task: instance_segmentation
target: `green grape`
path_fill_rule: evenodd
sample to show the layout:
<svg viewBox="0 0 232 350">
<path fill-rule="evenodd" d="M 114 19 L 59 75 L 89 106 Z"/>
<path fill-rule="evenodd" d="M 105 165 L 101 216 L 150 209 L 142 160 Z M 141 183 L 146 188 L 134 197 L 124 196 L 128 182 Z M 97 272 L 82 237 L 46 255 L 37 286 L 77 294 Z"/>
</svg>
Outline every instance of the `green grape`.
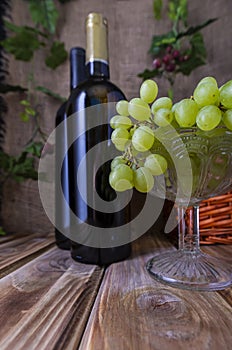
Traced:
<svg viewBox="0 0 232 350">
<path fill-rule="evenodd" d="M 222 116 L 222 114 L 220 110 L 217 106 L 210 105 L 202 108 L 197 115 L 196 121 L 197 125 L 201 130 L 205 131 L 209 131 L 214 129 L 220 123 Z"/>
<path fill-rule="evenodd" d="M 220 102 L 224 107 L 228 109 L 232 109 L 232 80 L 231 80 L 226 83 L 220 88 Z"/>
<path fill-rule="evenodd" d="M 121 165 L 117 165 L 111 172 L 109 176 L 109 182 L 112 188 L 115 190 L 120 192 L 123 191 L 130 189 L 133 187 L 133 170 L 128 166 L 124 164 L 119 164 Z"/>
<path fill-rule="evenodd" d="M 110 126 L 114 129 L 119 128 L 123 128 L 128 129 L 132 126 L 132 122 L 131 122 L 130 118 L 124 116 L 118 115 L 116 115 L 112 117 L 110 121 Z"/>
<path fill-rule="evenodd" d="M 151 103 L 156 99 L 158 92 L 158 87 L 156 82 L 152 80 L 148 79 L 143 82 L 140 88 L 140 95 L 141 99 L 147 103 Z"/>
<path fill-rule="evenodd" d="M 128 140 L 130 136 L 129 132 L 125 129 L 121 128 L 117 128 L 112 132 L 111 137 L 112 142 L 116 145 L 119 146 L 125 145 Z"/>
<path fill-rule="evenodd" d="M 172 122 L 173 118 L 173 114 L 171 110 L 166 108 L 159 108 L 155 113 L 153 119 L 156 125 L 162 127 L 164 127 L 168 125 Z"/>
<path fill-rule="evenodd" d="M 228 129 L 231 130 L 232 130 L 232 109 L 229 109 L 224 113 L 222 118 L 223 122 Z"/>
<path fill-rule="evenodd" d="M 145 158 L 144 167 L 148 168 L 150 170 L 151 174 L 157 176 L 162 174 L 166 172 L 168 165 L 166 159 L 162 156 L 158 154 L 151 154 Z"/>
<path fill-rule="evenodd" d="M 151 115 L 150 108 L 148 104 L 140 98 L 134 98 L 132 99 L 131 99 L 128 105 L 128 110 L 130 115 L 135 119 L 139 121 L 144 121 L 149 119 Z"/>
<path fill-rule="evenodd" d="M 152 147 L 154 140 L 154 134 L 152 130 L 147 126 L 142 125 L 135 130 L 133 135 L 132 138 L 132 144 L 136 150 L 140 152 L 144 152 L 148 150 Z"/>
<path fill-rule="evenodd" d="M 171 110 L 173 114 L 174 114 L 177 106 L 179 102 L 178 102 L 174 104 L 173 105 Z"/>
<path fill-rule="evenodd" d="M 116 105 L 116 109 L 117 113 L 123 116 L 127 116 L 125 117 L 129 116 L 128 107 L 128 101 L 124 100 L 119 100 L 121 101 L 118 101 Z"/>
<path fill-rule="evenodd" d="M 161 108 L 171 109 L 172 107 L 172 100 L 168 97 L 162 97 L 158 99 L 152 104 L 151 109 L 151 110 L 154 115 L 156 111 Z"/>
<path fill-rule="evenodd" d="M 179 102 L 178 103 L 175 109 L 175 118 L 180 127 L 190 127 L 194 125 L 196 121 L 196 117 L 198 112 L 198 106 L 196 102 L 190 99 L 184 99 Z"/>
<path fill-rule="evenodd" d="M 205 77 L 199 81 L 198 86 L 203 83 L 211 83 L 217 86 L 218 87 L 216 79 L 214 77 L 208 76 L 209 77 Z"/>
<path fill-rule="evenodd" d="M 124 152 L 129 145 L 130 143 L 129 139 L 128 141 L 127 141 L 124 143 L 118 144 L 114 144 L 115 147 L 118 151 L 123 152 Z"/>
<path fill-rule="evenodd" d="M 215 83 L 203 82 L 197 86 L 194 91 L 193 95 L 194 99 L 200 108 L 205 106 L 218 104 L 219 98 L 219 90 L 217 86 Z"/>
<path fill-rule="evenodd" d="M 140 167 L 134 171 L 134 186 L 138 191 L 143 193 L 147 193 L 153 188 L 154 184 L 154 178 L 149 170 L 150 169 L 148 169 L 144 167 Z"/>
<path fill-rule="evenodd" d="M 111 162 L 111 170 L 113 170 L 117 166 L 121 164 L 126 164 L 127 162 L 128 161 L 124 158 L 122 157 L 124 156 L 118 156 L 114 158 Z"/>
</svg>

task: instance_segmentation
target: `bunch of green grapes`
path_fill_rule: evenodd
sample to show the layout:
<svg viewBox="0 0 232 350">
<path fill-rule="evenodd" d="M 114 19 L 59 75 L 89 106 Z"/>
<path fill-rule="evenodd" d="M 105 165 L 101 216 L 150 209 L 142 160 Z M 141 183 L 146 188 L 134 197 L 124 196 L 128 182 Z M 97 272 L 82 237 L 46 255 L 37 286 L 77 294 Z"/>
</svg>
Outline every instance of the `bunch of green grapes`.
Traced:
<svg viewBox="0 0 232 350">
<path fill-rule="evenodd" d="M 189 99 L 184 99 L 174 105 L 174 111 L 175 119 L 180 127 L 188 127 L 197 126 L 201 130 L 206 131 L 210 131 L 216 128 L 220 124 L 225 125 L 230 130 L 232 130 L 232 79 L 219 88 L 216 79 L 213 77 L 204 77 L 198 84 L 193 92 L 193 96 Z"/>
<path fill-rule="evenodd" d="M 168 168 L 168 162 L 162 155 L 150 152 L 155 141 L 155 130 L 169 125 L 177 129 L 194 127 L 205 132 L 211 131 L 220 124 L 232 131 L 232 79 L 219 88 L 216 79 L 212 77 L 205 77 L 198 84 L 195 89 L 191 98 L 186 98 L 174 104 L 172 100 L 168 97 L 163 97 L 156 99 L 158 94 L 158 87 L 156 82 L 152 80 L 147 80 L 143 82 L 140 88 L 140 97 L 131 99 L 129 102 L 125 100 L 119 101 L 116 105 L 116 110 L 118 114 L 111 118 L 110 124 L 113 130 L 111 137 L 112 142 L 119 151 L 124 153 L 120 156 L 116 157 L 111 164 L 111 172 L 109 177 L 110 185 L 117 191 L 124 191 L 134 187 L 141 192 L 149 192 L 154 186 L 155 177 L 164 174 Z"/>
</svg>

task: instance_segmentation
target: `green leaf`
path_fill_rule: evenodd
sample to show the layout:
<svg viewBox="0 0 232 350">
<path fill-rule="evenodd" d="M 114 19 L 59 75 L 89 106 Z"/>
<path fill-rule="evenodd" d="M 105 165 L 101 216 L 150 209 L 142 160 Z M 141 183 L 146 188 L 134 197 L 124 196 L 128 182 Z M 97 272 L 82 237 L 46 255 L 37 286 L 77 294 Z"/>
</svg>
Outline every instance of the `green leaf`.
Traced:
<svg viewBox="0 0 232 350">
<path fill-rule="evenodd" d="M 13 23 L 6 20 L 4 20 L 4 25 L 6 28 L 7 29 L 11 31 L 16 33 L 20 33 L 22 31 L 22 27 L 20 26 L 18 26 L 14 24 Z"/>
<path fill-rule="evenodd" d="M 168 15 L 170 19 L 173 22 L 177 22 L 180 18 L 186 24 L 188 12 L 187 11 L 187 0 L 169 0 L 169 8 Z"/>
<path fill-rule="evenodd" d="M 19 182 L 29 178 L 36 180 L 37 180 L 38 176 L 37 172 L 35 168 L 35 158 L 29 157 L 28 156 L 28 152 L 24 151 L 17 157 L 12 156 L 2 151 L 0 151 L 0 156 L 1 174 L 2 178 L 10 177 Z"/>
<path fill-rule="evenodd" d="M 26 106 L 30 106 L 30 102 L 27 100 L 21 100 L 20 103 L 21 105 Z"/>
<path fill-rule="evenodd" d="M 10 167 L 10 156 L 1 150 L 0 151 L 0 163 L 1 169 L 4 169 L 2 170 L 7 171 Z"/>
<path fill-rule="evenodd" d="M 161 73 L 156 69 L 152 70 L 146 69 L 144 71 L 138 74 L 138 77 L 143 78 L 143 80 L 150 79 L 152 78 L 161 76 Z"/>
<path fill-rule="evenodd" d="M 166 34 L 153 36 L 151 46 L 149 50 L 149 53 L 156 55 L 158 55 L 161 50 L 166 46 L 172 44 L 174 44 L 176 41 L 176 36 L 174 32 L 172 31 L 171 31 L 167 33 Z"/>
<path fill-rule="evenodd" d="M 58 100 L 62 102 L 65 102 L 66 100 L 66 98 L 59 95 L 60 94 L 55 93 L 49 89 L 45 87 L 41 86 L 37 86 L 35 89 L 38 91 L 40 91 L 45 94 Z"/>
<path fill-rule="evenodd" d="M 218 19 L 216 18 L 212 18 L 214 19 L 210 19 L 203 23 L 197 26 L 191 27 L 189 27 L 186 31 L 182 32 L 180 32 L 177 36 L 177 40 L 178 40 L 183 37 L 186 36 L 190 36 L 198 32 L 205 27 L 214 22 Z"/>
<path fill-rule="evenodd" d="M 31 107 L 27 107 L 26 106 L 25 111 L 28 115 L 33 117 L 34 116 L 36 115 L 36 111 Z"/>
<path fill-rule="evenodd" d="M 30 116 L 25 112 L 21 112 L 19 115 L 22 121 L 24 122 L 28 122 L 30 120 Z"/>
<path fill-rule="evenodd" d="M 40 41 L 38 37 L 38 33 L 35 31 L 30 30 L 30 28 L 26 27 L 21 27 L 20 31 L 16 33 L 14 37 L 10 37 L 2 41 L 1 40 L 1 44 L 5 49 L 6 51 L 14 55 L 16 60 L 29 61 L 32 59 L 35 50 L 39 49 L 40 47 L 44 45 L 44 43 Z"/>
<path fill-rule="evenodd" d="M 43 28 L 49 31 L 49 33 L 53 34 L 55 33 L 58 16 L 58 12 L 56 8 L 53 0 L 29 0 L 29 8 L 31 15 L 32 19 L 36 25 L 42 25 Z"/>
<path fill-rule="evenodd" d="M 153 11 L 155 19 L 160 20 L 161 18 L 161 14 L 163 5 L 163 1 L 161 0 L 154 0 L 153 3 Z"/>
<path fill-rule="evenodd" d="M 206 62 L 206 51 L 202 34 L 198 32 L 194 34 L 190 40 L 191 48 L 189 52 L 189 58 L 188 60 L 181 63 L 180 63 L 178 71 L 185 75 L 189 75 L 193 70 L 200 66 L 204 65 Z"/>
<path fill-rule="evenodd" d="M 34 156 L 40 158 L 43 147 L 44 146 L 42 142 L 32 142 L 25 148 L 25 152 L 29 153 Z"/>
<path fill-rule="evenodd" d="M 180 18 L 182 19 L 184 23 L 186 23 L 188 15 L 187 0 L 180 0 L 179 2 L 179 6 L 178 10 Z"/>
<path fill-rule="evenodd" d="M 1 236 L 6 235 L 6 233 L 0 225 L 0 235 L 3 235 Z"/>
<path fill-rule="evenodd" d="M 22 162 L 17 162 L 14 167 L 12 171 L 12 177 L 18 182 L 20 182 L 26 179 L 30 179 L 37 180 L 38 178 L 38 174 L 34 166 L 34 159 L 32 158 L 27 158 Z"/>
<path fill-rule="evenodd" d="M 20 155 L 19 157 L 15 159 L 14 165 L 11 171 L 11 176 L 17 181 L 22 181 L 22 180 L 30 178 L 36 180 L 38 177 L 37 172 L 35 169 L 35 158 L 29 157 L 28 156 L 29 153 L 24 150 Z"/>
<path fill-rule="evenodd" d="M 4 19 L 4 26 L 9 30 L 15 33 L 20 33 L 23 31 L 21 30 L 26 30 L 26 31 L 34 33 L 43 37 L 48 38 L 48 35 L 46 33 L 42 32 L 36 28 L 28 26 L 18 26 Z"/>
<path fill-rule="evenodd" d="M 67 60 L 68 55 L 67 50 L 66 52 L 64 44 L 65 43 L 56 41 L 57 42 L 53 42 L 50 52 L 50 55 L 46 58 L 45 62 L 47 66 L 53 69 L 55 69 L 60 65 L 65 62 L 66 58 Z"/>
<path fill-rule="evenodd" d="M 0 93 L 3 94 L 10 92 L 24 92 L 28 90 L 28 89 L 22 87 L 18 85 L 1 84 L 0 85 Z"/>
</svg>

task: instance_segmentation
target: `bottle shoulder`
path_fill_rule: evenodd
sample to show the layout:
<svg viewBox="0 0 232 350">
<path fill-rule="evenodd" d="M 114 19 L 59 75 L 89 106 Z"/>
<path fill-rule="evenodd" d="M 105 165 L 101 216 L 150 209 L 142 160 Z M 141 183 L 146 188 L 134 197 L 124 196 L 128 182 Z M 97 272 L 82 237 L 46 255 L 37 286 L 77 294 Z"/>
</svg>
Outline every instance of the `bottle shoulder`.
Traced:
<svg viewBox="0 0 232 350">
<path fill-rule="evenodd" d="M 96 78 L 91 78 L 83 82 L 78 87 L 73 90 L 69 98 L 68 103 L 68 110 L 71 110 L 66 114 L 69 115 L 75 111 L 79 110 L 86 107 L 102 103 L 112 102 L 116 102 L 120 100 L 125 99 L 125 95 L 123 93 L 115 84 L 110 81 L 106 79 Z"/>
<path fill-rule="evenodd" d="M 65 116 L 66 109 L 67 105 L 67 101 L 65 101 L 59 108 L 57 111 L 55 120 L 55 124 L 56 126 L 58 125 L 64 120 Z"/>
<path fill-rule="evenodd" d="M 97 88 L 100 89 L 108 91 L 116 90 L 119 91 L 124 95 L 123 93 L 114 83 L 107 79 L 95 78 L 91 78 L 87 80 L 78 85 L 72 92 L 71 95 L 77 96 L 80 94 L 86 93 L 87 94 L 95 93 L 95 92 Z"/>
</svg>

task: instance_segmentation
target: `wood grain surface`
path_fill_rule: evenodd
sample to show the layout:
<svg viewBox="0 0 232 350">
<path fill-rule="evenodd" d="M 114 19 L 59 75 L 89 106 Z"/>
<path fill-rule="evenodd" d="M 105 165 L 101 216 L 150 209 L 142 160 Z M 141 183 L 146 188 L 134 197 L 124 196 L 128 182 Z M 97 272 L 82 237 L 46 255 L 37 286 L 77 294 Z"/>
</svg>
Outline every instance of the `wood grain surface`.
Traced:
<svg viewBox="0 0 232 350">
<path fill-rule="evenodd" d="M 23 236 L 19 235 L 11 235 L 7 241 L 7 236 L 0 239 L 1 246 L 0 253 L 0 277 L 3 276 L 24 264 L 28 261 L 31 260 L 53 245 L 55 240 L 54 234 L 52 231 L 51 233 L 37 234 L 28 234 Z"/>
<path fill-rule="evenodd" d="M 98 267 L 91 265 L 84 265 L 73 262 L 70 257 L 70 252 L 52 248 L 50 251 L 45 253 L 13 272 L 9 275 L 1 279 L 0 284 L 1 293 L 0 300 L 1 328 L 0 326 L 0 350 L 18 349 L 31 350 L 38 349 L 42 350 L 61 349 L 76 349 L 78 345 L 90 312 L 91 306 L 96 295 L 103 271 Z"/>
<path fill-rule="evenodd" d="M 110 266 L 107 270 L 95 303 L 80 346 L 80 350 L 112 350 L 151 350 L 179 350 L 194 349 L 207 350 L 231 350 L 232 336 L 231 332 L 232 322 L 232 309 L 228 302 L 217 293 L 213 292 L 193 292 L 172 288 L 161 284 L 150 278 L 145 269 L 145 263 L 152 255 L 157 254 L 169 245 L 156 236 L 154 240 L 150 237 L 142 238 L 135 244 L 132 258 L 124 262 Z M 231 246 L 227 251 L 231 253 Z"/>
<path fill-rule="evenodd" d="M 96 266 L 77 263 L 70 258 L 70 252 L 61 250 L 55 247 L 51 248 L 45 253 L 40 248 L 37 258 L 32 252 L 34 248 L 35 238 L 30 234 L 31 241 L 25 241 L 25 237 L 15 239 L 8 243 L 8 248 L 20 252 L 20 247 L 25 246 L 25 252 L 32 260 L 28 263 L 24 258 L 20 259 L 23 265 L 18 267 L 0 280 L 0 313 L 1 317 L 0 340 L 0 350 L 7 350 L 58 350 L 93 350 L 178 350 L 192 349 L 207 350 L 231 350 L 232 336 L 231 332 L 232 322 L 232 288 L 217 292 L 192 292 L 174 288 L 158 283 L 149 276 L 145 269 L 145 265 L 149 258 L 164 251 L 175 249 L 164 236 L 150 232 L 133 243 L 133 253 L 129 259 L 111 265 L 105 270 Z M 207 252 L 220 258 L 224 257 L 228 262 L 232 262 L 231 252 L 232 246 L 226 246 L 202 247 Z M 2 243 L 0 247 L 4 247 L 7 243 Z M 9 259 L 9 267 L 13 263 Z"/>
</svg>

